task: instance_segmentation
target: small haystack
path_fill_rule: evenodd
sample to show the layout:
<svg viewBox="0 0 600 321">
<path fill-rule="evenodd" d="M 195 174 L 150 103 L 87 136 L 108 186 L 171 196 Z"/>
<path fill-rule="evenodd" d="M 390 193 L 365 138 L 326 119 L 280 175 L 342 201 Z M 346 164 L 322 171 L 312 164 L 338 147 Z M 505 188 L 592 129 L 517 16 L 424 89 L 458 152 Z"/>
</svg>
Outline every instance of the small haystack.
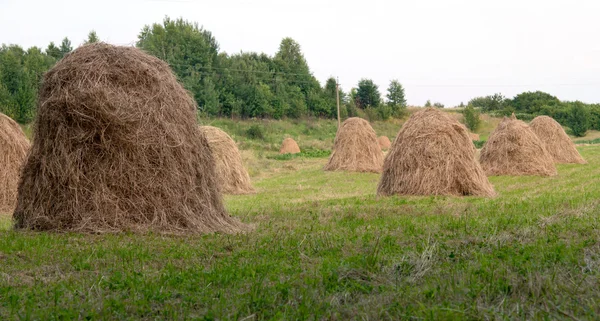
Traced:
<svg viewBox="0 0 600 321">
<path fill-rule="evenodd" d="M 495 192 L 484 172 L 475 158 L 475 148 L 465 126 L 446 113 L 434 108 L 428 108 L 413 114 L 400 130 L 385 160 L 382 176 L 378 186 L 378 195 L 455 195 L 494 196 Z"/>
<path fill-rule="evenodd" d="M 565 132 L 561 125 L 552 118 L 547 116 L 537 116 L 529 125 L 533 131 L 544 144 L 546 149 L 553 158 L 555 163 L 564 163 L 585 164 L 586 162 L 581 156 L 575 147 L 575 145 Z"/>
<path fill-rule="evenodd" d="M 361 118 L 353 117 L 343 122 L 336 135 L 333 151 L 324 169 L 327 171 L 339 171 L 370 172 L 381 173 L 383 162 L 383 153 L 379 145 L 377 137 L 369 122 Z"/>
<path fill-rule="evenodd" d="M 100 232 L 135 231 L 139 232 L 152 231 L 174 233 L 238 232 L 246 227 L 226 213 L 218 187 L 213 159 L 207 140 L 197 127 L 194 101 L 179 83 L 166 63 L 133 47 L 119 47 L 100 43 L 80 47 L 65 57 L 46 73 L 39 94 L 38 115 L 35 122 L 35 134 L 30 154 L 24 168 L 18 191 L 18 201 L 14 216 L 17 228 L 38 230 Z"/>
<path fill-rule="evenodd" d="M 290 138 L 285 138 L 282 143 L 279 154 L 296 154 L 301 152 L 301 151 L 298 145 L 294 139 Z"/>
<path fill-rule="evenodd" d="M 30 145 L 25 135 L 17 123 L 6 115 L 0 113 L 0 214 L 11 214 L 15 207 L 17 198 L 17 188 L 22 166 L 26 158 Z"/>
<path fill-rule="evenodd" d="M 379 145 L 382 150 L 389 150 L 389 149 L 391 146 L 391 142 L 387 136 L 380 136 L 378 139 L 378 141 Z"/>
<path fill-rule="evenodd" d="M 479 134 L 474 133 L 470 132 L 472 133 L 469 133 L 470 139 L 473 141 L 479 141 L 480 139 L 480 138 Z"/>
<path fill-rule="evenodd" d="M 528 125 L 521 121 L 516 119 L 514 115 L 509 118 L 505 118 L 490 136 L 481 151 L 480 162 L 487 175 L 512 175 L 517 176 L 528 175 L 551 176 L 556 175 L 557 173 L 552 157 L 545 148 L 544 144 L 537 136 Z"/>
<path fill-rule="evenodd" d="M 240 153 L 234 140 L 225 132 L 218 128 L 210 126 L 200 126 L 200 129 L 205 136 L 207 140 L 214 159 L 218 182 L 222 193 L 229 194 L 250 194 L 256 192 L 252 186 L 248 172 L 244 167 Z"/>
</svg>

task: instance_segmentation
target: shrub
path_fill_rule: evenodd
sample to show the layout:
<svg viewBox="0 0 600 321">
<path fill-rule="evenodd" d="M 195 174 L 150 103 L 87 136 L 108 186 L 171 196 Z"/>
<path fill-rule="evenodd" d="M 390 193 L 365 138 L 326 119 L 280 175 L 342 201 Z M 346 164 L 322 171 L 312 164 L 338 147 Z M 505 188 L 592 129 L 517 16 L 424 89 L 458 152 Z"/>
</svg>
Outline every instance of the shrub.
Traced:
<svg viewBox="0 0 600 321">
<path fill-rule="evenodd" d="M 575 102 L 571 108 L 570 113 L 567 120 L 568 124 L 567 124 L 570 128 L 574 136 L 581 137 L 585 136 L 586 133 L 589 128 L 589 122 L 588 118 L 589 116 L 589 112 L 586 108 L 583 103 L 579 102 Z"/>
<path fill-rule="evenodd" d="M 264 130 L 261 126 L 257 125 L 251 125 L 246 131 L 246 136 L 251 139 L 257 139 L 264 140 Z"/>
<path fill-rule="evenodd" d="M 480 124 L 480 118 L 479 120 L 480 113 L 479 111 L 475 109 L 472 105 L 469 105 L 464 109 L 463 113 L 465 121 L 465 125 L 473 132 L 477 130 Z"/>
</svg>

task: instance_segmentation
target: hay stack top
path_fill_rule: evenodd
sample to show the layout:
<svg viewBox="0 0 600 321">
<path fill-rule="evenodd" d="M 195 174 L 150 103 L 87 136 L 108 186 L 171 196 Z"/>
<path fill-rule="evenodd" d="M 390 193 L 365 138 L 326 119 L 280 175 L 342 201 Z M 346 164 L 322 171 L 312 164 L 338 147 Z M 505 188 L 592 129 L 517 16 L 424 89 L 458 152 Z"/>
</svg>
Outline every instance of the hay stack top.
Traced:
<svg viewBox="0 0 600 321">
<path fill-rule="evenodd" d="M 16 122 L 4 114 L 0 113 L 0 214 L 11 214 L 15 207 L 17 198 L 17 188 L 20 175 L 20 171 L 30 146 L 29 142 L 19 126 Z"/>
<path fill-rule="evenodd" d="M 40 230 L 102 232 L 135 231 L 139 232 L 152 231 L 172 233 L 237 232 L 246 227 L 225 212 L 217 184 L 213 159 L 206 138 L 197 128 L 194 101 L 178 82 L 166 63 L 133 47 L 119 47 L 101 43 L 81 46 L 66 56 L 45 74 L 39 95 L 35 135 L 30 155 L 24 167 L 14 218 L 17 228 Z"/>
<path fill-rule="evenodd" d="M 285 138 L 282 143 L 279 154 L 296 154 L 301 152 L 301 151 L 296 141 L 291 138 Z"/>
<path fill-rule="evenodd" d="M 512 175 L 516 176 L 527 175 L 552 176 L 557 174 L 553 159 L 546 149 L 543 143 L 527 124 L 512 117 L 503 120 L 493 132 L 484 146 L 481 151 L 480 162 L 487 175 Z"/>
<path fill-rule="evenodd" d="M 248 173 L 244 167 L 241 155 L 235 142 L 227 133 L 217 127 L 209 126 L 200 126 L 200 129 L 205 135 L 212 153 L 215 164 L 217 177 L 219 184 L 222 193 L 229 194 L 250 194 L 255 192 Z"/>
<path fill-rule="evenodd" d="M 379 145 L 382 150 L 388 150 L 391 146 L 391 142 L 387 136 L 380 136 L 378 139 L 378 141 Z"/>
<path fill-rule="evenodd" d="M 427 108 L 413 114 L 400 130 L 385 159 L 382 176 L 378 186 L 378 195 L 456 195 L 494 196 L 495 192 L 487 177 L 475 158 L 475 148 L 470 138 L 468 130 L 453 117 L 435 108 Z"/>
<path fill-rule="evenodd" d="M 586 162 L 581 156 L 577 150 L 575 145 L 565 132 L 561 125 L 552 118 L 548 116 L 537 116 L 529 125 L 533 131 L 544 144 L 546 149 L 553 158 L 555 163 L 564 163 L 585 164 Z"/>
<path fill-rule="evenodd" d="M 353 117 L 344 121 L 338 130 L 335 139 L 333 151 L 324 170 L 330 171 L 376 172 L 377 173 L 381 172 L 383 163 L 383 153 L 379 145 L 377 137 L 369 122 L 361 118 Z"/>
</svg>

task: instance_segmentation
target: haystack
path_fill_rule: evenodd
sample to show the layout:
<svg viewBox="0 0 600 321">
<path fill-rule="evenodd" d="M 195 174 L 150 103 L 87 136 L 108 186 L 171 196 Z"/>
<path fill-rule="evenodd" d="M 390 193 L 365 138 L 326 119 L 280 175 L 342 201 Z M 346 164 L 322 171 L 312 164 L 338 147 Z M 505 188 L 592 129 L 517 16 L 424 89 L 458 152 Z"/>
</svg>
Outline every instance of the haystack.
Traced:
<svg viewBox="0 0 600 321">
<path fill-rule="evenodd" d="M 256 192 L 252 186 L 248 172 L 244 167 L 240 153 L 234 140 L 225 132 L 218 128 L 210 126 L 200 126 L 200 129 L 205 136 L 207 140 L 214 159 L 218 183 L 222 193 L 229 194 L 250 194 Z"/>
<path fill-rule="evenodd" d="M 552 118 L 547 116 L 537 116 L 529 125 L 533 131 L 544 144 L 546 149 L 553 158 L 555 163 L 564 163 L 585 164 L 586 162 L 581 156 L 575 147 L 575 145 L 565 132 L 561 125 Z"/>
<path fill-rule="evenodd" d="M 0 214 L 11 214 L 15 207 L 17 198 L 17 189 L 21 168 L 24 162 L 30 146 L 29 142 L 17 123 L 4 114 L 0 113 Z"/>
<path fill-rule="evenodd" d="M 324 170 L 330 171 L 376 172 L 377 173 L 381 172 L 383 163 L 383 153 L 379 145 L 377 137 L 369 122 L 361 118 L 353 117 L 343 122 L 336 135 L 333 151 Z"/>
<path fill-rule="evenodd" d="M 207 140 L 197 127 L 194 101 L 179 83 L 166 63 L 133 47 L 120 47 L 99 43 L 80 47 L 65 57 L 46 73 L 40 91 L 33 143 L 18 189 L 18 201 L 14 216 L 17 228 L 40 230 L 96 232 L 134 231 L 139 232 L 152 231 L 172 233 L 237 232 L 246 226 L 228 215 L 224 208 L 218 186 L 213 158 Z"/>
<path fill-rule="evenodd" d="M 301 151 L 297 143 L 291 138 L 285 138 L 282 143 L 279 154 L 296 154 L 301 152 Z"/>
<path fill-rule="evenodd" d="M 378 195 L 454 195 L 495 196 L 494 189 L 484 172 L 475 158 L 475 148 L 465 126 L 446 113 L 434 108 L 428 108 L 413 114 L 400 130 L 385 159 L 382 176 L 378 186 Z"/>
<path fill-rule="evenodd" d="M 504 119 L 490 136 L 481 151 L 480 162 L 487 175 L 512 175 L 517 176 L 528 175 L 551 176 L 556 175 L 557 173 L 552 157 L 545 148 L 544 144 L 537 136 L 528 125 L 512 116 Z"/>
<path fill-rule="evenodd" d="M 473 141 L 479 141 L 480 139 L 480 138 L 479 134 L 473 133 L 469 133 L 470 139 Z"/>
<path fill-rule="evenodd" d="M 378 139 L 378 141 L 379 145 L 382 150 L 389 150 L 389 149 L 391 146 L 391 142 L 387 136 L 380 136 Z"/>
</svg>

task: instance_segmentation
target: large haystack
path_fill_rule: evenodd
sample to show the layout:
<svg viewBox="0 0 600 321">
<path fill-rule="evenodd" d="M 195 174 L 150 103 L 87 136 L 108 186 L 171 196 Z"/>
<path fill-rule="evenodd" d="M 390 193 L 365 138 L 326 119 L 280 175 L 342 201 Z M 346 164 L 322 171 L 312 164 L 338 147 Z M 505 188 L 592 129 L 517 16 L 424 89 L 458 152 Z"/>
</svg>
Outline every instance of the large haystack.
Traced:
<svg viewBox="0 0 600 321">
<path fill-rule="evenodd" d="M 391 142 L 387 136 L 380 136 L 378 139 L 378 141 L 379 145 L 382 150 L 389 150 L 391 146 Z"/>
<path fill-rule="evenodd" d="M 546 149 L 553 158 L 555 163 L 566 163 L 585 164 L 586 162 L 581 156 L 575 147 L 575 145 L 565 132 L 561 125 L 552 118 L 547 116 L 537 116 L 529 125 L 533 131 L 544 144 Z"/>
<path fill-rule="evenodd" d="M 291 138 L 285 138 L 282 143 L 279 154 L 296 154 L 301 152 L 301 151 L 297 143 Z"/>
<path fill-rule="evenodd" d="M 552 157 L 545 148 L 543 143 L 531 129 L 528 125 L 512 116 L 504 119 L 490 136 L 481 151 L 480 162 L 487 175 L 512 175 L 516 176 L 527 175 L 552 176 L 557 174 L 556 170 Z"/>
<path fill-rule="evenodd" d="M 213 158 L 206 138 L 197 128 L 194 101 L 178 82 L 166 63 L 133 47 L 119 47 L 100 43 L 80 47 L 58 62 L 45 76 L 40 92 L 33 144 L 19 185 L 18 203 L 14 215 L 17 228 L 41 230 L 98 232 L 131 231 L 153 231 L 173 233 L 236 232 L 246 227 L 226 213 L 218 188 Z"/>
<path fill-rule="evenodd" d="M 435 108 L 428 108 L 413 114 L 400 130 L 385 160 L 382 176 L 378 186 L 378 195 L 454 195 L 495 196 L 494 188 L 488 180 L 484 172 L 475 158 L 475 148 L 470 138 L 468 130 L 453 117 Z"/>
<path fill-rule="evenodd" d="M 240 153 L 234 140 L 225 132 L 218 128 L 210 126 L 201 126 L 200 129 L 206 137 L 214 159 L 218 182 L 222 193 L 229 194 L 250 194 L 256 192 L 252 186 L 248 172 L 244 167 Z"/>
<path fill-rule="evenodd" d="M 353 117 L 343 122 L 336 135 L 333 151 L 324 169 L 328 171 L 344 171 L 367 172 L 381 172 L 383 163 L 383 153 L 380 147 L 375 133 L 369 122 L 361 118 Z"/>
<path fill-rule="evenodd" d="M 15 207 L 17 198 L 17 188 L 22 166 L 26 158 L 30 145 L 25 135 L 17 123 L 4 114 L 0 113 L 0 214 L 11 214 Z"/>
</svg>

